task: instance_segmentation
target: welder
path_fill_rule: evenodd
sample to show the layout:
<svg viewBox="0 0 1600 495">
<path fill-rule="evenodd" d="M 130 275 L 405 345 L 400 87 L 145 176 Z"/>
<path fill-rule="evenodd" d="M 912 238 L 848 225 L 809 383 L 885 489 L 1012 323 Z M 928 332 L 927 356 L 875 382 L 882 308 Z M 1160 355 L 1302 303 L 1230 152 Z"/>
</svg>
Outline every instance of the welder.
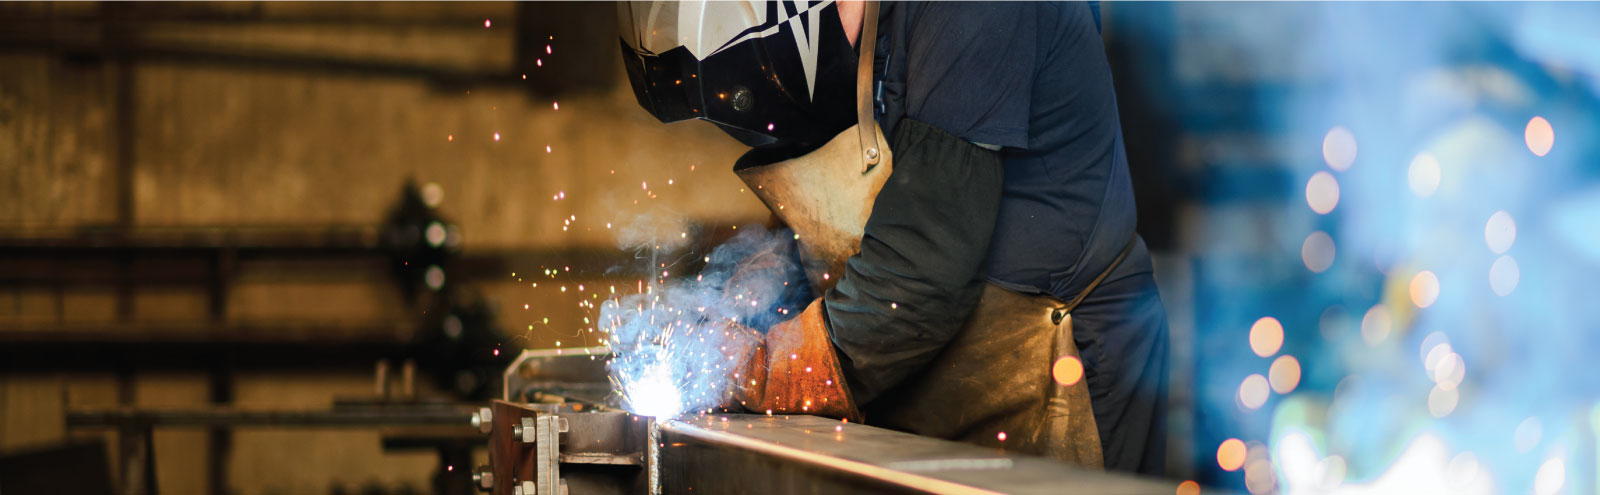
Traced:
<svg viewBox="0 0 1600 495">
<path fill-rule="evenodd" d="M 820 296 L 795 317 L 764 330 L 735 380 L 737 402 L 755 412 L 818 414 L 1121 471 L 1159 474 L 1164 464 L 1168 329 L 1145 244 L 1135 233 L 1135 207 L 1096 3 L 824 2 L 626 2 L 619 9 L 624 64 L 640 104 L 663 122 L 704 118 L 752 148 L 734 168 L 776 215 L 797 233 L 805 274 Z"/>
</svg>

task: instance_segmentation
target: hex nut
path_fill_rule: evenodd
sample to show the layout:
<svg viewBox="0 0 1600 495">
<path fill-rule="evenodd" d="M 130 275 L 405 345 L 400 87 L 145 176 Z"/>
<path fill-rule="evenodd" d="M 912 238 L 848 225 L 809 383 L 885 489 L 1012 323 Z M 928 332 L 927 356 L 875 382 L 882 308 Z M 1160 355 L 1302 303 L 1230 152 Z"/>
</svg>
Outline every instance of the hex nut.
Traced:
<svg viewBox="0 0 1600 495">
<path fill-rule="evenodd" d="M 482 407 L 477 412 L 472 415 L 471 420 L 472 426 L 476 428 L 482 433 L 491 433 L 493 424 L 493 416 L 492 409 L 488 407 Z"/>
<path fill-rule="evenodd" d="M 474 483 L 480 491 L 491 491 L 494 485 L 494 481 L 493 472 L 487 469 L 481 469 L 472 475 L 473 484 Z"/>
</svg>

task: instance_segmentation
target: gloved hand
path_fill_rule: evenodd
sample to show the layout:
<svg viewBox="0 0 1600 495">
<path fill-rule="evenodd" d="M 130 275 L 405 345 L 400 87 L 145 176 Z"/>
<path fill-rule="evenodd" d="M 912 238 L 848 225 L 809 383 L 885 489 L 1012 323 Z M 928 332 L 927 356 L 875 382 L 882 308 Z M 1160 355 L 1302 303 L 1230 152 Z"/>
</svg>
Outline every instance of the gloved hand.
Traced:
<svg viewBox="0 0 1600 495">
<path fill-rule="evenodd" d="M 821 298 L 817 299 L 796 317 L 775 325 L 763 336 L 751 329 L 732 323 L 730 331 L 753 337 L 757 347 L 752 353 L 738 353 L 746 357 L 744 364 L 735 366 L 733 400 L 750 411 L 778 414 L 807 414 L 861 421 L 860 414 L 843 380 L 839 361 L 827 331 Z"/>
</svg>

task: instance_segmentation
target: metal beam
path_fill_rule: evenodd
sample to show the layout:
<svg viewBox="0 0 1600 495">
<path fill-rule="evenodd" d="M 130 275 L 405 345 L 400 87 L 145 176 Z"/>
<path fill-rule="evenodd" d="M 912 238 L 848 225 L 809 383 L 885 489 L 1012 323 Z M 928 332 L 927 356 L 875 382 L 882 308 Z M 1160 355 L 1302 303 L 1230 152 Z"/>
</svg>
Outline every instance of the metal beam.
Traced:
<svg viewBox="0 0 1600 495">
<path fill-rule="evenodd" d="M 240 428 L 258 427 L 265 428 L 337 428 L 444 425 L 468 429 L 471 412 L 469 408 L 450 405 L 432 406 L 375 406 L 336 408 L 332 410 L 241 410 L 223 409 L 201 410 L 156 410 L 122 409 L 68 411 L 64 422 L 68 428 L 124 427 L 154 428 L 200 428 L 217 427 Z"/>
<path fill-rule="evenodd" d="M 868 493 L 1165 494 L 1174 491 L 1176 483 L 1082 469 L 1041 458 L 812 416 L 707 415 L 661 422 L 661 459 L 662 487 L 665 493 Z"/>
</svg>

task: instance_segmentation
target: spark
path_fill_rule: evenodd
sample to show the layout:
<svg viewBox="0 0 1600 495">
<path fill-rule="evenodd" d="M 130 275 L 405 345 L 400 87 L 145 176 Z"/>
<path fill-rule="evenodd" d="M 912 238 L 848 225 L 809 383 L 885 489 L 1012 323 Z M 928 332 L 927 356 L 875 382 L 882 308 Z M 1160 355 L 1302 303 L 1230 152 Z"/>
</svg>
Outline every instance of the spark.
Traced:
<svg viewBox="0 0 1600 495">
<path fill-rule="evenodd" d="M 490 19 L 485 19 L 483 23 L 484 28 L 490 28 L 492 24 Z"/>
<path fill-rule="evenodd" d="M 500 134 L 497 132 L 493 134 L 493 140 L 498 142 L 501 138 Z"/>
</svg>

